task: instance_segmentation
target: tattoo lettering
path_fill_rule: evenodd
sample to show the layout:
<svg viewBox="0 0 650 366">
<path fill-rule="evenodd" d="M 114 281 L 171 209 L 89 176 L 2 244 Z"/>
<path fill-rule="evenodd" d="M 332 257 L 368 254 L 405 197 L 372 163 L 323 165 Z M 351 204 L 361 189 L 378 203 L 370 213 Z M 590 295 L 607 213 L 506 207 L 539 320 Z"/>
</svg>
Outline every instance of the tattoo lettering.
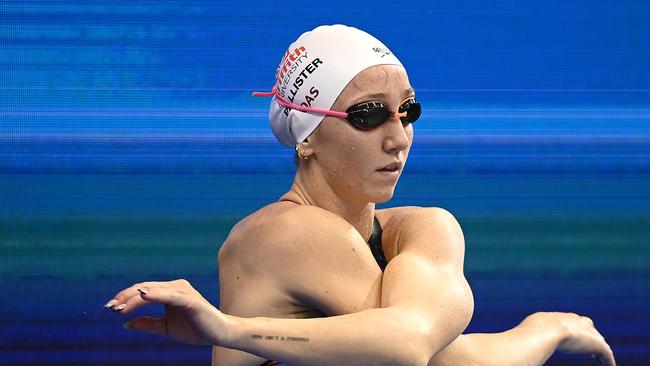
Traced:
<svg viewBox="0 0 650 366">
<path fill-rule="evenodd" d="M 305 337 L 282 336 L 278 336 L 268 335 L 264 336 L 257 334 L 252 334 L 251 338 L 260 340 L 264 339 L 265 340 L 270 340 L 268 341 L 274 340 L 292 342 L 309 342 L 309 338 Z"/>
</svg>

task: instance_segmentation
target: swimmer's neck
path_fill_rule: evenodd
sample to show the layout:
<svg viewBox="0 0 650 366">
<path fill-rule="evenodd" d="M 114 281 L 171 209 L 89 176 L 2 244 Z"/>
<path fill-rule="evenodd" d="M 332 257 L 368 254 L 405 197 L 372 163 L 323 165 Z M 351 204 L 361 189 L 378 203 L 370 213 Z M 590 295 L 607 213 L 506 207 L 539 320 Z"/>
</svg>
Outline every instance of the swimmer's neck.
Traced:
<svg viewBox="0 0 650 366">
<path fill-rule="evenodd" d="M 326 184 L 314 184 L 309 181 L 305 180 L 299 170 L 289 191 L 282 196 L 278 201 L 286 201 L 293 202 L 297 204 L 316 206 L 331 212 L 343 218 L 354 227 L 361 235 L 367 242 L 371 234 L 375 208 L 375 204 L 371 202 L 352 201 L 339 196 Z"/>
</svg>

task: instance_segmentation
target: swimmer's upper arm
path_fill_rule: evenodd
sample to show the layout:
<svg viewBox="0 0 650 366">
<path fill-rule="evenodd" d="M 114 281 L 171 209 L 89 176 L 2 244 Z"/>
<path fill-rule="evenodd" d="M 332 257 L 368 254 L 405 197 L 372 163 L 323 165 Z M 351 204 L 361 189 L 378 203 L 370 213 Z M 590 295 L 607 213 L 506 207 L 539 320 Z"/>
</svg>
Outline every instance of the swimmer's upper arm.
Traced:
<svg viewBox="0 0 650 366">
<path fill-rule="evenodd" d="M 254 274 L 249 271 L 245 262 L 241 260 L 242 256 L 246 256 L 246 249 L 239 245 L 238 241 L 242 239 L 234 228 L 228 238 L 219 250 L 218 257 L 220 301 L 220 310 L 226 314 L 242 317 L 268 316 L 270 308 L 259 300 L 259 288 L 263 288 L 267 285 Z M 250 366 L 262 364 L 265 360 L 252 354 L 227 348 L 212 346 L 211 366 Z M 243 249 L 243 254 L 238 248 Z"/>
<path fill-rule="evenodd" d="M 416 321 L 423 327 L 423 332 L 432 348 L 432 356 L 450 343 L 461 334 L 468 324 L 473 312 L 473 299 L 471 290 L 463 274 L 464 248 L 464 239 L 460 226 L 454 217 L 444 209 L 436 208 L 416 208 L 401 216 L 392 218 L 399 225 L 397 243 L 399 250 L 397 254 L 389 263 L 384 274 L 382 287 L 381 308 L 390 307 L 401 309 L 414 316 Z"/>
<path fill-rule="evenodd" d="M 259 297 L 260 288 L 265 289 L 265 293 L 273 292 L 272 299 L 284 299 L 302 307 L 313 307 L 328 316 L 359 311 L 379 307 L 379 289 L 381 285 L 381 271 L 373 259 L 367 244 L 354 228 L 342 219 L 318 208 L 310 207 L 297 207 L 293 212 L 273 217 L 261 224 L 256 222 L 253 228 L 244 224 L 235 227 L 218 254 L 221 298 L 221 312 L 242 317 L 263 316 L 277 318 L 287 316 L 269 312 L 274 305 Z M 244 352 L 213 346 L 212 365 L 244 365 L 261 364 L 265 359 Z"/>
<path fill-rule="evenodd" d="M 379 307 L 379 292 L 381 285 L 382 272 L 374 260 L 368 245 L 354 227 L 341 218 L 319 208 L 311 207 L 298 207 L 289 218 L 279 218 L 277 225 L 277 230 L 268 237 L 277 246 L 274 255 L 280 267 L 276 269 L 274 276 L 279 284 L 299 303 L 318 309 L 328 316 L 357 312 L 365 309 Z"/>
<path fill-rule="evenodd" d="M 222 294 L 221 299 L 220 310 L 224 313 L 241 317 L 251 317 L 269 315 L 265 311 L 260 305 L 255 299 L 254 289 L 250 286 L 241 286 L 235 296 L 232 290 L 228 289 L 228 294 Z M 249 366 L 262 364 L 265 360 L 255 355 L 237 350 L 214 346 L 212 348 L 211 366 Z M 224 286 L 222 281 L 220 286 Z M 233 284 L 231 287 L 237 285 Z"/>
</svg>

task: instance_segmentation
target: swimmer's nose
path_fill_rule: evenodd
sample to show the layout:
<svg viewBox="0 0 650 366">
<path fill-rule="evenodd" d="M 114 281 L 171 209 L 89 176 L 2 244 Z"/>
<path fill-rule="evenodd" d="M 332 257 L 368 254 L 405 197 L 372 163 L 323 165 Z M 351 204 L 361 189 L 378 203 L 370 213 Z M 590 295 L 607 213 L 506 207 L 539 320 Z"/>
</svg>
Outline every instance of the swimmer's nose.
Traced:
<svg viewBox="0 0 650 366">
<path fill-rule="evenodd" d="M 386 152 L 401 151 L 405 150 L 409 145 L 409 140 L 408 136 L 406 132 L 406 127 L 401 123 L 400 118 L 405 116 L 406 112 L 401 113 L 394 113 L 394 118 L 392 118 L 397 120 L 397 124 L 392 121 L 389 123 L 385 123 L 383 127 L 384 127 L 386 135 L 384 142 L 383 147 Z"/>
</svg>

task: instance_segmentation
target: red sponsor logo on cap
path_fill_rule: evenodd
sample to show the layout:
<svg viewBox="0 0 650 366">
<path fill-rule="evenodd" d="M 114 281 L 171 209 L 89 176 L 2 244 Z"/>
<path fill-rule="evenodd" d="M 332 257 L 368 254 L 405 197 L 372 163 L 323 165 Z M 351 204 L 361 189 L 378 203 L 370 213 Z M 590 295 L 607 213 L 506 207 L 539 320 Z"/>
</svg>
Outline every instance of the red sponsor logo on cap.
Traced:
<svg viewBox="0 0 650 366">
<path fill-rule="evenodd" d="M 279 85 L 282 79 L 283 79 L 285 74 L 292 64 L 302 53 L 306 52 L 306 48 L 304 46 L 300 46 L 295 48 L 294 50 L 287 50 L 281 62 L 280 63 L 276 72 L 276 80 Z"/>
</svg>

